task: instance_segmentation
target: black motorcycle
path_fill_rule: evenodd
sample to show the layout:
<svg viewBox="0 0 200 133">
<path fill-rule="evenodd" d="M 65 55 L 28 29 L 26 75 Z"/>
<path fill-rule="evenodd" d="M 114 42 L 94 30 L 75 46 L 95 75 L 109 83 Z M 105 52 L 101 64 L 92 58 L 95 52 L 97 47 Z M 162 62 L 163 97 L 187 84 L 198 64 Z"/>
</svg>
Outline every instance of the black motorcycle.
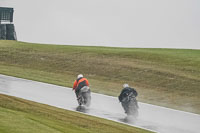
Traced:
<svg viewBox="0 0 200 133">
<path fill-rule="evenodd" d="M 124 108 L 125 112 L 128 116 L 132 116 L 137 117 L 138 115 L 138 108 L 139 108 L 135 95 L 134 96 L 133 92 L 130 93 L 126 95 L 128 96 L 123 97 L 121 101 L 122 107 Z"/>
<path fill-rule="evenodd" d="M 91 95 L 90 88 L 87 86 L 85 86 L 81 88 L 77 99 L 78 103 L 80 106 L 83 105 L 89 107 L 91 102 Z"/>
</svg>

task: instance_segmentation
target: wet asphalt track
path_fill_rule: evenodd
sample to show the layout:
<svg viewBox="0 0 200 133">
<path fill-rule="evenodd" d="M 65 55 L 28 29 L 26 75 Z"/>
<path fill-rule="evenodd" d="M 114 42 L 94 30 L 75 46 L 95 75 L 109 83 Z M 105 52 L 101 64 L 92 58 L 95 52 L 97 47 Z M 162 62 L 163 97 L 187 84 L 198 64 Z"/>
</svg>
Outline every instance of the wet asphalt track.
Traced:
<svg viewBox="0 0 200 133">
<path fill-rule="evenodd" d="M 62 108 L 70 110 L 82 112 L 87 114 L 92 115 L 119 122 L 138 127 L 146 129 L 157 132 L 166 133 L 200 133 L 200 115 L 170 109 L 153 105 L 142 103 L 139 102 L 139 115 L 137 119 L 128 119 L 125 114 L 117 98 L 115 97 L 108 96 L 95 93 L 92 93 L 92 97 L 91 106 L 87 109 L 82 109 L 78 108 L 78 105 L 76 100 L 75 95 L 71 88 L 68 88 L 39 82 L 17 78 L 3 75 L 0 75 L 0 93 L 18 97 L 29 100 Z"/>
</svg>

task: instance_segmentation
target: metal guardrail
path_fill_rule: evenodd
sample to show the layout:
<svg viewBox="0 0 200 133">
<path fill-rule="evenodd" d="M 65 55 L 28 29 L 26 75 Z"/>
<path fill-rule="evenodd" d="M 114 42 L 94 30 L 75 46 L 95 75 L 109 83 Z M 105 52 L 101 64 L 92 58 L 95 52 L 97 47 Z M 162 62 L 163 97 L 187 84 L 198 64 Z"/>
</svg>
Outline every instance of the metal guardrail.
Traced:
<svg viewBox="0 0 200 133">
<path fill-rule="evenodd" d="M 0 25 L 2 21 L 3 22 L 8 22 L 12 23 L 13 21 L 13 12 L 14 12 L 13 8 L 0 7 Z"/>
</svg>

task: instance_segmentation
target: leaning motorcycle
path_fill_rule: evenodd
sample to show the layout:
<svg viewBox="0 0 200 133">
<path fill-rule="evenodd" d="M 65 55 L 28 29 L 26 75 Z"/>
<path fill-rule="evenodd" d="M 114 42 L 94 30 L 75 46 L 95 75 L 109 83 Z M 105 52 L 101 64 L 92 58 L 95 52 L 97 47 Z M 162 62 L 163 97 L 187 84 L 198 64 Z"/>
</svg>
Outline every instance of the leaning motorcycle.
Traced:
<svg viewBox="0 0 200 133">
<path fill-rule="evenodd" d="M 139 109 L 138 105 L 135 95 L 134 96 L 133 92 L 132 92 L 125 97 L 123 97 L 121 102 L 123 109 L 124 107 L 125 112 L 128 116 L 132 116 L 137 117 L 138 115 L 138 107 Z"/>
<path fill-rule="evenodd" d="M 81 88 L 77 99 L 78 103 L 80 106 L 83 105 L 88 107 L 89 105 L 90 107 L 91 99 L 91 95 L 90 88 L 87 86 L 85 86 Z"/>
</svg>

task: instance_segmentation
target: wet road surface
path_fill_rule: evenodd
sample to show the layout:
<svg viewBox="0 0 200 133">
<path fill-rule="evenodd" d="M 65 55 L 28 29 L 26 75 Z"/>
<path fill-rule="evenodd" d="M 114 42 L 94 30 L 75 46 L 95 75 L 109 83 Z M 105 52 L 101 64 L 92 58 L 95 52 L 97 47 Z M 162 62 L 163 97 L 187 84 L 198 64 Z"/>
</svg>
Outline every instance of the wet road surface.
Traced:
<svg viewBox="0 0 200 133">
<path fill-rule="evenodd" d="M 142 103 L 139 102 L 139 116 L 136 118 L 127 118 L 117 98 L 96 93 L 92 93 L 91 98 L 92 96 L 91 106 L 88 108 L 79 108 L 76 99 L 75 95 L 71 88 L 63 87 L 34 81 L 17 78 L 3 75 L 0 75 L 0 93 L 18 97 L 29 100 L 53 106 L 70 110 L 82 112 L 91 115 L 115 121 L 134 126 L 150 130 L 155 132 L 168 133 L 200 133 L 200 115 L 175 110 L 153 105 Z"/>
</svg>

